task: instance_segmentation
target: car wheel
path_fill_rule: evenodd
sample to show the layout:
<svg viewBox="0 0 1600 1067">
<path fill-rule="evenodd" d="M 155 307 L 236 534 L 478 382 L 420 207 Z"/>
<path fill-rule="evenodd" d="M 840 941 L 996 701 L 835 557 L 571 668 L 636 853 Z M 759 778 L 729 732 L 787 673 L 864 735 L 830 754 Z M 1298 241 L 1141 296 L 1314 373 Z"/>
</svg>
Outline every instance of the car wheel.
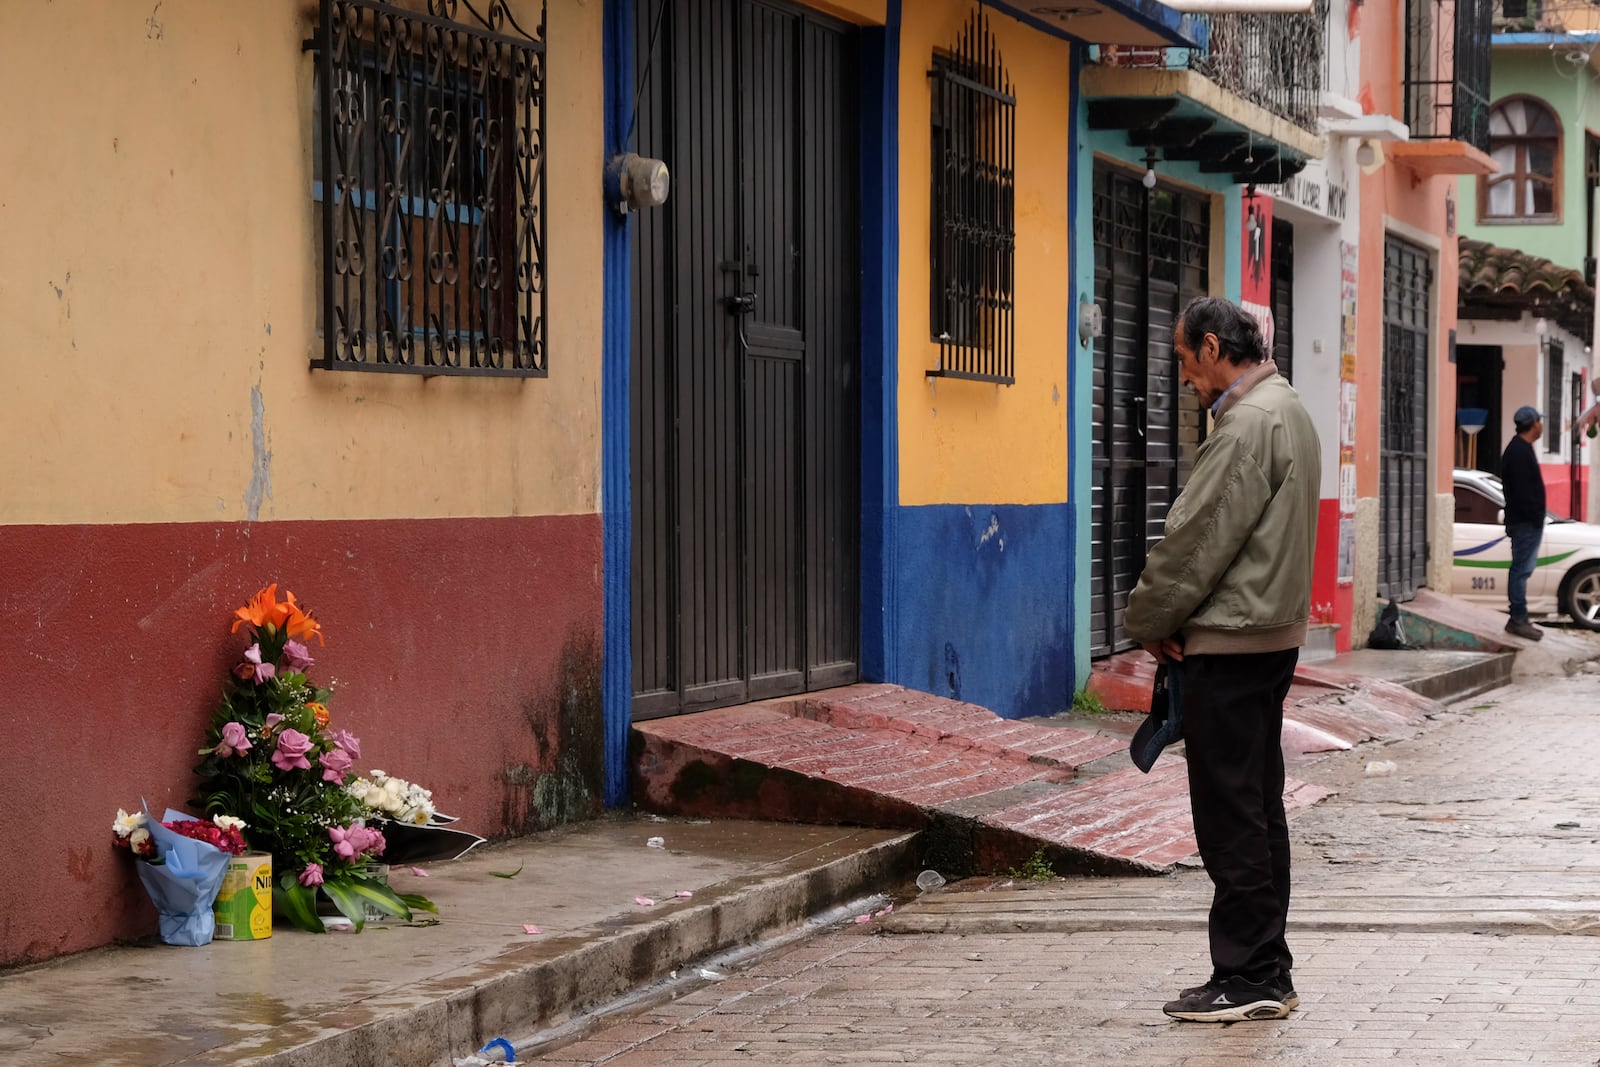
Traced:
<svg viewBox="0 0 1600 1067">
<path fill-rule="evenodd" d="M 1568 615 L 1581 627 L 1592 630 L 1600 630 L 1600 564 L 1592 563 L 1578 568 L 1568 576 L 1561 593 L 1561 610 Z"/>
</svg>

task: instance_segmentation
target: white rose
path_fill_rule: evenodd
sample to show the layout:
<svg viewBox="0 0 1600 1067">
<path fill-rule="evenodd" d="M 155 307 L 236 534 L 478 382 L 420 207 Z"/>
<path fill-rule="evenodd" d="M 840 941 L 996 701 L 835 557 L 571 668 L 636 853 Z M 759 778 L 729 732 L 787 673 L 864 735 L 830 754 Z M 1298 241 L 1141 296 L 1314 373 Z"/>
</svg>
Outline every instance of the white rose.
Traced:
<svg viewBox="0 0 1600 1067">
<path fill-rule="evenodd" d="M 232 830 L 242 830 L 246 827 L 246 823 L 240 818 L 227 815 L 218 815 L 213 818 L 213 822 L 221 829 L 225 831 Z"/>
<path fill-rule="evenodd" d="M 140 826 L 132 831 L 129 837 L 129 843 L 131 848 L 137 852 L 150 838 L 150 832 L 142 826 Z"/>
</svg>

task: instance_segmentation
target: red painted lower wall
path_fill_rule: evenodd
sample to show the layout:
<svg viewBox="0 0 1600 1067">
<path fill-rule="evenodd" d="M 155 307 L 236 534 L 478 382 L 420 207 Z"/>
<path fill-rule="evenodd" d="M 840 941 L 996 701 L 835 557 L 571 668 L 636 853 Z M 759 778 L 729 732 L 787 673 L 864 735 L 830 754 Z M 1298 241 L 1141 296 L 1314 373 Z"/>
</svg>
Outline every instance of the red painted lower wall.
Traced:
<svg viewBox="0 0 1600 1067">
<path fill-rule="evenodd" d="M 1547 509 L 1557 516 L 1586 521 L 1588 476 L 1588 466 L 1580 466 L 1577 472 L 1578 476 L 1579 496 L 1576 510 L 1573 509 L 1571 500 L 1572 470 L 1568 464 L 1542 464 L 1540 469 L 1546 487 Z"/>
<path fill-rule="evenodd" d="M 1338 624 L 1340 628 L 1336 636 L 1336 646 L 1339 651 L 1349 651 L 1351 647 L 1351 626 L 1353 603 L 1350 585 L 1340 586 L 1337 581 L 1340 520 L 1339 501 L 1335 499 L 1322 499 L 1319 503 L 1317 541 L 1315 552 L 1312 588 L 1312 621 L 1320 621 L 1318 607 L 1331 608 L 1332 616 L 1331 621 Z"/>
<path fill-rule="evenodd" d="M 360 771 L 378 768 L 432 788 L 438 809 L 461 817 L 461 827 L 489 837 L 526 832 L 599 813 L 601 802 L 602 529 L 599 515 L 489 519 L 0 527 L 0 796 L 12 839 L 0 853 L 0 966 L 38 960 L 154 932 L 154 914 L 125 854 L 110 845 L 116 809 L 188 807 L 192 766 L 226 672 L 239 660 L 245 641 L 229 632 L 233 611 L 261 586 L 276 580 L 322 621 L 327 646 L 313 645 L 312 681 L 333 688 L 332 721 L 361 738 Z"/>
</svg>

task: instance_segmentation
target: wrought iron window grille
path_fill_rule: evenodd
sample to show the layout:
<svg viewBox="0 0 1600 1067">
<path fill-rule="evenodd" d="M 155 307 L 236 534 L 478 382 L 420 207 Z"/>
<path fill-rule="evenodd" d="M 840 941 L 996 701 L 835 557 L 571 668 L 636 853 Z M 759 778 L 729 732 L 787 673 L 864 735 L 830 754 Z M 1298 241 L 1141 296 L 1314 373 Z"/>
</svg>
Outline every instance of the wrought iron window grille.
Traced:
<svg viewBox="0 0 1600 1067">
<path fill-rule="evenodd" d="M 314 198 L 320 202 L 322 354 L 311 366 L 328 370 L 368 370 L 436 375 L 547 376 L 544 144 L 545 140 L 544 5 L 532 33 L 518 24 L 505 0 L 490 0 L 482 13 L 468 0 L 428 0 L 425 13 L 371 0 L 320 0 L 320 24 L 307 47 L 316 53 Z"/>
<path fill-rule="evenodd" d="M 1489 102 L 1493 0 L 1407 0 L 1405 40 L 1404 117 L 1413 140 L 1457 140 L 1486 151 L 1489 137 Z"/>
<path fill-rule="evenodd" d="M 931 333 L 939 345 L 939 365 L 926 376 L 1014 384 L 1015 96 L 986 19 L 975 11 L 952 53 L 934 55 L 930 77 L 932 101 L 930 300 Z"/>
<path fill-rule="evenodd" d="M 1565 417 L 1563 406 L 1565 389 L 1564 374 L 1564 343 L 1559 339 L 1546 336 L 1544 342 L 1546 396 L 1543 417 L 1546 428 L 1544 436 L 1545 451 L 1550 454 L 1559 454 L 1562 450 L 1562 434 L 1550 430 L 1561 426 Z"/>
</svg>

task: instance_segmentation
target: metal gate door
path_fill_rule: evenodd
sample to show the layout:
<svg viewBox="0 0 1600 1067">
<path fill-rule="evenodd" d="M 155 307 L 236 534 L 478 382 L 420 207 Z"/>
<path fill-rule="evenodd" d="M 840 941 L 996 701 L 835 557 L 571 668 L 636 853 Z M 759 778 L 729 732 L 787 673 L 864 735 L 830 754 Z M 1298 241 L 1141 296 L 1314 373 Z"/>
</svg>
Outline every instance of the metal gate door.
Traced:
<svg viewBox="0 0 1600 1067">
<path fill-rule="evenodd" d="M 1094 175 L 1095 300 L 1104 313 L 1104 331 L 1095 344 L 1091 599 L 1091 655 L 1104 656 L 1133 646 L 1122 627 L 1127 597 L 1135 585 L 1149 546 L 1159 539 L 1168 510 L 1186 478 L 1204 430 L 1199 404 L 1180 385 L 1171 344 L 1175 317 L 1187 301 L 1208 291 L 1209 203 L 1205 197 L 1160 185 L 1147 193 L 1137 177 L 1097 164 Z"/>
<path fill-rule="evenodd" d="M 1275 216 L 1271 223 L 1270 292 L 1274 332 L 1272 355 L 1280 373 L 1286 380 L 1293 381 L 1293 289 L 1294 267 L 1294 232 L 1292 224 Z"/>
<path fill-rule="evenodd" d="M 785 4 L 760 0 L 652 0 L 637 5 L 638 68 L 647 71 L 639 98 L 638 152 L 668 161 L 674 188 L 667 207 L 634 219 L 632 434 L 634 715 L 640 719 L 849 683 L 858 678 L 859 449 L 856 269 L 858 239 L 852 44 L 847 27 Z"/>
<path fill-rule="evenodd" d="M 1380 462 L 1380 537 L 1378 597 L 1409 601 L 1424 581 L 1427 555 L 1428 460 L 1428 354 L 1430 350 L 1430 313 L 1431 269 L 1426 250 L 1390 236 L 1385 246 L 1383 397 Z"/>
</svg>

